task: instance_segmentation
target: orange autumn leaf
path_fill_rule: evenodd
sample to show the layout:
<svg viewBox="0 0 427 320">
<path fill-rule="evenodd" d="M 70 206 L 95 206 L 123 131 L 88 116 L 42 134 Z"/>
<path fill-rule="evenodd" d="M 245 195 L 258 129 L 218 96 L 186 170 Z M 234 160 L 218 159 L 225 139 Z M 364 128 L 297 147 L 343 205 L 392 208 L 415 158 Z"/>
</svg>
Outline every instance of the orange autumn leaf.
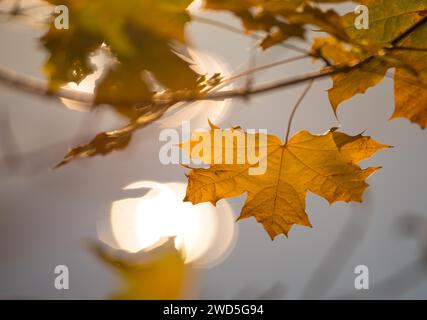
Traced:
<svg viewBox="0 0 427 320">
<path fill-rule="evenodd" d="M 363 193 L 368 186 L 365 180 L 380 167 L 361 168 L 357 163 L 371 156 L 380 149 L 389 147 L 375 141 L 369 137 L 361 135 L 350 136 L 332 129 L 323 135 L 314 135 L 306 131 L 302 131 L 296 134 L 285 144 L 274 135 L 267 135 L 262 138 L 263 133 L 248 133 L 236 128 L 231 130 L 236 138 L 240 136 L 252 143 L 246 143 L 245 152 L 249 147 L 266 148 L 265 157 L 257 164 L 252 164 L 247 161 L 239 164 L 219 164 L 216 152 L 220 150 L 222 158 L 231 145 L 212 146 L 210 150 L 201 149 L 197 141 L 186 141 L 179 146 L 188 151 L 193 159 L 198 158 L 209 164 L 209 168 L 192 168 L 188 175 L 188 185 L 185 200 L 195 204 L 203 202 L 210 202 L 215 205 L 217 201 L 246 193 L 247 197 L 238 219 L 253 217 L 264 227 L 272 240 L 281 233 L 287 235 L 293 225 L 312 226 L 305 210 L 305 200 L 308 190 L 333 203 L 339 201 L 352 201 L 361 202 Z M 264 174 L 251 174 L 250 170 L 259 165 L 263 159 L 267 164 Z M 236 159 L 242 150 L 235 139 L 232 145 L 233 158 Z M 211 125 L 210 138 L 214 141 L 215 132 L 222 134 L 226 131 Z"/>
<path fill-rule="evenodd" d="M 355 13 L 349 13 L 343 19 L 347 26 L 346 30 L 352 41 L 337 41 L 337 37 L 315 40 L 312 47 L 320 56 L 336 65 L 355 66 L 348 71 L 332 75 L 333 85 L 328 91 L 330 102 L 335 112 L 342 102 L 351 98 L 355 95 L 365 93 L 368 89 L 377 85 L 385 78 L 388 69 L 395 68 L 394 81 L 395 110 L 391 118 L 405 118 L 423 128 L 427 128 L 427 77 L 426 72 L 427 46 L 427 2 L 423 0 L 408 0 L 404 1 L 386 0 L 363 0 L 359 2 L 369 7 L 369 28 L 365 30 L 359 30 L 354 27 Z"/>
<path fill-rule="evenodd" d="M 294 37 L 304 39 L 308 26 L 312 26 L 323 31 L 335 36 L 340 39 L 350 40 L 349 39 L 340 16 L 333 9 L 323 10 L 319 5 L 321 4 L 344 3 L 350 0 L 317 0 L 313 1 L 297 0 L 280 1 L 260 0 L 243 0 L 239 1 L 231 0 L 207 0 L 204 5 L 205 9 L 228 11 L 232 13 L 241 20 L 244 27 L 247 32 L 255 32 L 260 31 L 265 34 L 260 44 L 263 49 L 267 49 L 282 42 Z"/>
</svg>

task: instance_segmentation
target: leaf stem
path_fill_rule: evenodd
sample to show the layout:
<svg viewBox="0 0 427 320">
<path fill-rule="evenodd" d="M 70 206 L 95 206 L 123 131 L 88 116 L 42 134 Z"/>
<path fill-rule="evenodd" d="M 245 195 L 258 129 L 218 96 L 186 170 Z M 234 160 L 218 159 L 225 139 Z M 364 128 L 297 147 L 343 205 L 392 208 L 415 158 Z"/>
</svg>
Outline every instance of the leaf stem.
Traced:
<svg viewBox="0 0 427 320">
<path fill-rule="evenodd" d="M 294 107 L 289 118 L 288 123 L 286 135 L 285 140 L 285 145 L 288 143 L 289 137 L 291 130 L 292 123 L 297 110 L 301 104 L 303 100 L 311 88 L 314 82 L 314 79 L 311 79 L 300 97 Z"/>
</svg>

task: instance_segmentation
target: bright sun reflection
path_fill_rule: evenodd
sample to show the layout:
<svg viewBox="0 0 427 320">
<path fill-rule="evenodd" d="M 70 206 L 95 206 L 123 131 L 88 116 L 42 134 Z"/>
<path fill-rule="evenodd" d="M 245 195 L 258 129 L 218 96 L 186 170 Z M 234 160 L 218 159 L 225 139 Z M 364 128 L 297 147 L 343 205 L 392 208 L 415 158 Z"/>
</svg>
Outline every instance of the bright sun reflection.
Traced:
<svg viewBox="0 0 427 320">
<path fill-rule="evenodd" d="M 236 228 L 231 208 L 226 201 L 219 202 L 215 208 L 209 203 L 194 205 L 183 202 L 186 186 L 182 183 L 173 183 L 163 184 L 147 181 L 131 184 L 124 189 L 150 189 L 142 198 L 133 198 L 116 201 L 112 204 L 109 224 L 107 228 L 99 225 L 99 235 L 100 239 L 130 252 L 147 251 L 162 244 L 168 237 L 175 236 L 175 246 L 185 253 L 185 261 L 199 267 L 209 267 L 220 262 L 230 251 L 234 243 Z M 176 104 L 157 122 L 162 127 L 176 127 L 181 125 L 183 121 L 191 121 L 192 128 L 206 127 L 208 119 L 217 124 L 225 115 L 231 100 L 224 101 L 202 101 L 189 104 L 182 107 L 183 103 Z M 67 83 L 66 88 L 93 94 L 97 82 L 114 62 L 110 52 L 106 46 L 102 46 L 91 58 L 91 63 L 95 65 L 95 72 L 84 79 L 78 84 L 74 83 Z M 217 73 L 226 76 L 230 73 L 224 63 L 210 55 L 193 49 L 188 49 L 188 56 L 192 63 L 192 67 L 199 73 L 209 77 Z M 91 109 L 89 105 L 66 99 L 61 99 L 62 103 L 68 108 L 79 111 L 87 111 Z M 200 8 L 201 1 L 195 1 L 189 10 L 197 12 Z M 219 90 L 228 90 L 233 88 L 231 84 Z M 112 234 L 113 239 L 105 234 Z"/>
<path fill-rule="evenodd" d="M 64 88 L 76 91 L 86 93 L 94 93 L 96 81 L 100 79 L 104 72 L 105 68 L 111 64 L 111 55 L 107 48 L 103 45 L 100 49 L 95 52 L 94 55 L 90 58 L 90 62 L 94 65 L 95 72 L 91 74 L 86 77 L 78 84 L 74 82 L 71 82 L 64 86 Z M 84 112 L 90 110 L 90 105 L 69 99 L 61 98 L 61 102 L 68 108 L 77 111 Z"/>
<path fill-rule="evenodd" d="M 194 102 L 185 106 L 184 108 L 182 107 L 184 103 L 179 103 L 174 106 L 158 121 L 162 127 L 173 127 L 180 126 L 183 121 L 191 121 L 191 126 L 197 128 L 206 127 L 208 119 L 214 123 L 219 123 L 219 121 L 225 117 L 231 104 L 231 99 L 227 99 L 225 100 L 218 100 L 212 101 L 206 100 Z M 222 76 L 226 76 L 230 74 L 230 72 L 226 65 L 218 58 L 204 52 L 189 49 L 189 54 L 194 64 L 193 68 L 200 74 L 205 74 L 209 77 L 219 72 Z M 231 83 L 218 90 L 220 91 L 233 89 L 233 85 Z"/>
<path fill-rule="evenodd" d="M 111 209 L 111 226 L 114 237 L 120 248 L 132 252 L 136 252 L 144 249 L 149 250 L 160 245 L 170 237 L 175 236 L 175 245 L 185 253 L 185 263 L 193 262 L 197 267 L 207 267 L 219 263 L 229 252 L 234 242 L 235 234 L 235 224 L 231 209 L 226 201 L 222 201 L 215 207 L 207 203 L 195 205 L 182 201 L 186 187 L 184 183 L 173 183 L 163 184 L 147 181 L 132 184 L 124 189 L 150 189 L 142 198 L 125 199 L 114 202 Z"/>
<path fill-rule="evenodd" d="M 162 128 L 169 127 L 179 127 L 183 121 L 191 121 L 192 127 L 205 127 L 208 119 L 217 124 L 226 114 L 231 103 L 231 99 L 219 101 L 199 101 L 188 104 L 183 107 L 184 103 L 176 103 L 158 122 Z M 64 86 L 64 88 L 86 93 L 94 93 L 97 81 L 101 79 L 105 71 L 114 63 L 111 54 L 106 46 L 102 46 L 91 58 L 90 61 L 95 67 L 95 72 L 83 79 L 79 84 L 71 82 Z M 188 49 L 188 55 L 193 64 L 192 68 L 200 74 L 210 76 L 219 73 L 223 76 L 227 76 L 230 72 L 224 63 L 219 59 L 209 54 L 192 49 Z M 68 108 L 77 111 L 84 112 L 90 110 L 90 105 L 69 99 L 61 98 L 62 103 Z M 233 88 L 233 84 L 228 84 L 219 90 L 229 90 Z"/>
</svg>

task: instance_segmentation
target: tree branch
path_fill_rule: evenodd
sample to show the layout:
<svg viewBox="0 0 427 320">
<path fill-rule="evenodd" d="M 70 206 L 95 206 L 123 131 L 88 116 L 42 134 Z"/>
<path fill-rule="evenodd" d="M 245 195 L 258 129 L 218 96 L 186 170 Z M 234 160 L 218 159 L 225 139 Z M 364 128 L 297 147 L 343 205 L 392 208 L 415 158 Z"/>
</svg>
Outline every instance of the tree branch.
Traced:
<svg viewBox="0 0 427 320">
<path fill-rule="evenodd" d="M 274 62 L 256 67 L 230 76 L 225 78 L 222 83 L 227 82 L 233 81 L 237 79 L 257 72 L 271 68 L 281 65 L 293 62 L 307 58 L 307 55 L 301 55 L 289 58 L 288 58 Z"/>
<path fill-rule="evenodd" d="M 26 76 L 17 73 L 4 67 L 0 66 L 0 82 L 7 86 L 12 88 L 21 90 L 25 92 L 41 96 L 55 98 L 64 98 L 88 104 L 91 104 L 93 100 L 92 94 L 79 92 L 73 90 L 65 89 L 60 89 L 55 92 L 48 92 L 46 84 L 39 80 Z"/>
<path fill-rule="evenodd" d="M 256 95 L 281 88 L 295 85 L 315 79 L 323 78 L 338 73 L 347 72 L 355 67 L 328 67 L 322 70 L 282 80 L 259 85 L 248 90 L 246 88 L 203 94 L 191 92 L 184 94 L 172 94 L 172 96 L 167 95 L 163 98 L 160 94 L 160 99 L 151 99 L 136 101 L 126 99 L 114 99 L 108 102 L 111 104 L 130 105 L 147 104 L 157 105 L 174 104 L 180 102 L 191 102 L 203 100 L 220 100 L 232 98 L 243 97 L 250 95 Z M 36 79 L 18 74 L 3 67 L 0 67 L 0 82 L 7 86 L 40 96 L 52 98 L 64 98 L 87 104 L 92 104 L 94 96 L 91 94 L 62 88 L 54 92 L 49 92 L 45 83 Z"/>
</svg>

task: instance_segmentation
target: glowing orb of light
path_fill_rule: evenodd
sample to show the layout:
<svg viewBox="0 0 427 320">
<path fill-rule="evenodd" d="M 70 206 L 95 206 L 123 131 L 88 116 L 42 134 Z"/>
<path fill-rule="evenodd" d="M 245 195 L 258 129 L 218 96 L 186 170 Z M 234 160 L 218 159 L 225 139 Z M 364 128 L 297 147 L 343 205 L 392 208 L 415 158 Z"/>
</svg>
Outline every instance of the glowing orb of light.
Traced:
<svg viewBox="0 0 427 320">
<path fill-rule="evenodd" d="M 126 189 L 150 189 L 142 198 L 123 199 L 112 203 L 110 221 L 113 235 L 119 248 L 132 252 L 143 250 L 148 251 L 163 244 L 170 237 L 175 237 L 175 246 L 184 252 L 186 263 L 192 263 L 198 267 L 209 267 L 222 261 L 229 252 L 234 243 L 236 228 L 231 208 L 226 201 L 219 202 L 216 207 L 206 203 L 195 205 L 182 201 L 186 187 L 184 183 L 173 183 L 163 184 L 147 181 L 130 184 Z"/>
<path fill-rule="evenodd" d="M 80 83 L 70 82 L 66 85 L 63 88 L 85 93 L 93 94 L 96 86 L 96 81 L 101 78 L 106 68 L 110 66 L 114 62 L 110 52 L 105 45 L 102 45 L 100 49 L 98 50 L 91 56 L 90 61 L 94 66 L 95 71 L 91 74 L 84 78 Z M 72 110 L 83 112 L 89 111 L 91 106 L 88 104 L 64 98 L 60 98 L 61 102 L 68 108 Z"/>
<path fill-rule="evenodd" d="M 179 127 L 183 121 L 191 121 L 192 127 L 206 127 L 208 118 L 215 123 L 219 122 L 226 114 L 231 103 L 230 99 L 219 101 L 199 101 L 191 103 L 178 103 L 169 109 L 161 119 L 157 121 L 162 128 L 169 127 Z M 95 67 L 95 72 L 84 78 L 79 84 L 71 82 L 64 86 L 63 88 L 85 93 L 89 93 L 93 94 L 97 83 L 103 76 L 105 71 L 110 69 L 116 62 L 108 48 L 104 45 L 90 57 L 90 61 Z M 192 49 L 187 50 L 188 58 L 182 58 L 191 60 L 191 67 L 198 73 L 202 75 L 206 75 L 208 78 L 216 73 L 219 73 L 224 76 L 230 73 L 224 63 L 211 55 Z M 61 98 L 61 102 L 68 108 L 73 110 L 82 112 L 89 111 L 91 106 L 88 104 L 63 98 Z M 228 84 L 219 90 L 228 90 L 233 88 L 232 84 Z"/>
<path fill-rule="evenodd" d="M 214 123 L 217 123 L 226 116 L 227 113 L 231 104 L 231 99 L 226 99 L 224 100 L 205 100 L 188 103 L 177 103 L 170 109 L 166 113 L 158 122 L 161 124 L 161 127 L 175 127 L 180 126 L 183 121 L 190 121 L 192 127 L 198 128 L 207 126 L 208 119 Z M 230 72 L 226 65 L 218 58 L 203 52 L 190 49 L 188 51 L 190 58 L 194 62 L 193 69 L 201 75 L 206 75 L 208 78 L 218 72 L 223 77 L 229 75 Z M 230 83 L 221 87 L 219 91 L 229 90 L 233 89 L 234 86 Z"/>
</svg>

